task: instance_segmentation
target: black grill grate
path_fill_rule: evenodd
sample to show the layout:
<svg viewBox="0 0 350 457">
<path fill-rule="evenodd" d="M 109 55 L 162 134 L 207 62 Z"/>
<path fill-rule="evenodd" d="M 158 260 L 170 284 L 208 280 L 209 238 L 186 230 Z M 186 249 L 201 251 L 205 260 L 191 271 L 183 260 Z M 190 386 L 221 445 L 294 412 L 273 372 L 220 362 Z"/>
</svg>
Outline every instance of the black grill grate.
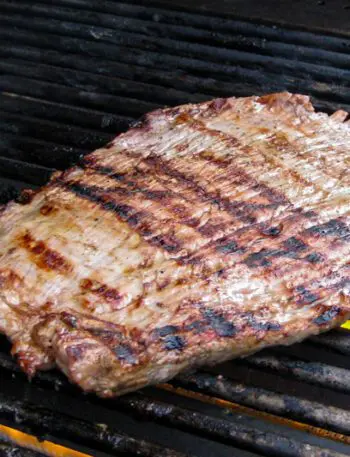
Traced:
<svg viewBox="0 0 350 457">
<path fill-rule="evenodd" d="M 350 110 L 349 79 L 350 74 L 349 37 L 327 33 L 293 29 L 213 15 L 175 10 L 163 2 L 125 1 L 60 0 L 35 2 L 2 0 L 0 6 L 0 202 L 5 203 L 24 187 L 34 187 L 44 184 L 54 169 L 66 167 L 79 160 L 80 156 L 107 142 L 146 112 L 161 106 L 200 101 L 218 96 L 261 94 L 274 91 L 287 90 L 311 94 L 317 108 L 330 111 L 340 108 Z M 183 375 L 170 384 L 113 400 L 104 401 L 83 394 L 73 387 L 58 373 L 42 373 L 29 385 L 10 356 L 5 339 L 0 343 L 0 412 L 1 422 L 83 451 L 93 456 L 124 455 L 159 456 L 224 456 L 333 457 L 350 454 L 350 333 L 344 330 L 331 332 L 290 348 L 278 348 L 192 375 Z M 40 455 L 0 441 L 0 455 Z"/>
</svg>

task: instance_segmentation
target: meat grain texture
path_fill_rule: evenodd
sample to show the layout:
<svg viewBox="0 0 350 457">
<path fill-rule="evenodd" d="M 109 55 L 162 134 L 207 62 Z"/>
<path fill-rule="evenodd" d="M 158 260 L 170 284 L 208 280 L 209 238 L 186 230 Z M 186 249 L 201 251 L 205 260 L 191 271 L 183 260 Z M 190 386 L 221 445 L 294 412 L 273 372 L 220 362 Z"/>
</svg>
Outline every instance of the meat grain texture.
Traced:
<svg viewBox="0 0 350 457">
<path fill-rule="evenodd" d="M 218 99 L 210 102 L 155 111 L 147 115 L 144 121 L 102 148 L 85 157 L 83 164 L 54 175 L 48 185 L 21 203 L 12 202 L 0 211 L 0 329 L 13 342 L 13 353 L 24 371 L 33 376 L 35 372 L 57 366 L 75 383 L 104 397 L 117 395 L 169 379 L 182 371 L 248 354 L 270 345 L 292 343 L 340 324 L 350 316 L 350 127 L 346 121 L 347 113 L 339 111 L 331 116 L 315 112 L 307 96 L 280 93 L 259 97 Z"/>
</svg>

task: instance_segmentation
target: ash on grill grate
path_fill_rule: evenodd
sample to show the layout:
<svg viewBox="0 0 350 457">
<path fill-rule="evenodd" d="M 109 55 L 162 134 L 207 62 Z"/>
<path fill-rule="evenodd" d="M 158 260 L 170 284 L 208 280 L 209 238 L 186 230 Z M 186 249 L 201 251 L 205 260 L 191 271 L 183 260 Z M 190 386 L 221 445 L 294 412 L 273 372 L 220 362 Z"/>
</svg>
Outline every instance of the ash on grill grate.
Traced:
<svg viewBox="0 0 350 457">
<path fill-rule="evenodd" d="M 175 10 L 165 2 L 124 1 L 56 0 L 54 5 L 46 0 L 14 2 L 3 0 L 0 7 L 0 204 L 14 197 L 22 187 L 42 185 L 54 169 L 66 167 L 79 160 L 82 155 L 107 142 L 146 112 L 158 107 L 233 95 L 240 96 L 286 90 L 310 94 L 317 108 L 331 112 L 339 108 L 350 110 L 349 79 L 349 56 L 350 38 L 317 31 L 299 30 L 224 17 Z M 349 332 L 344 330 L 316 337 L 301 345 L 262 353 L 245 360 L 234 361 L 197 374 L 181 376 L 171 384 L 114 400 L 103 401 L 81 393 L 57 372 L 40 373 L 30 385 L 9 355 L 8 345 L 0 341 L 0 418 L 9 424 L 95 456 L 118 455 L 221 456 L 338 457 L 350 454 Z M 39 455 L 0 443 L 0 455 Z"/>
</svg>

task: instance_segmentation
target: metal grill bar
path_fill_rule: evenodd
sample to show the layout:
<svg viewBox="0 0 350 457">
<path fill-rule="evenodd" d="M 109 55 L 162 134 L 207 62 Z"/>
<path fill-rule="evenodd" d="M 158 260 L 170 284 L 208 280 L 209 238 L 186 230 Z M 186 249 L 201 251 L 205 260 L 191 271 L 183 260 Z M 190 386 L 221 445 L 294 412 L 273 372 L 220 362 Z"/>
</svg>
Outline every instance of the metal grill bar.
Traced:
<svg viewBox="0 0 350 457">
<path fill-rule="evenodd" d="M 272 355 L 256 354 L 244 360 L 244 363 L 257 367 L 278 372 L 280 374 L 291 376 L 309 383 L 315 384 L 336 390 L 341 392 L 350 393 L 350 371 L 345 369 L 321 363 L 313 362 L 308 362 L 284 356 L 279 356 L 277 357 Z"/>
<path fill-rule="evenodd" d="M 333 331 L 326 334 L 321 335 L 311 338 L 311 341 L 314 341 L 315 343 L 337 351 L 345 355 L 350 355 L 350 343 L 349 332 L 345 330 L 336 330 L 338 331 Z"/>
<path fill-rule="evenodd" d="M 179 385 L 216 396 L 237 403 L 274 414 L 299 420 L 341 433 L 350 434 L 350 412 L 342 409 L 324 405 L 320 403 L 303 399 L 289 395 L 283 395 L 272 392 L 265 389 L 249 386 L 229 380 L 221 375 L 215 376 L 208 373 L 197 373 L 193 375 L 180 375 L 176 380 Z"/>
<path fill-rule="evenodd" d="M 226 48 L 233 48 L 255 53 L 258 48 L 262 55 L 283 56 L 290 57 L 290 53 L 295 49 L 295 43 L 282 42 L 270 39 L 267 43 L 265 37 L 254 36 L 254 40 L 250 40 L 245 36 L 238 34 L 236 30 L 231 29 L 231 33 L 223 33 L 217 29 L 215 35 L 209 30 L 198 29 L 181 25 L 175 25 L 154 21 L 154 16 L 149 19 L 144 17 L 140 20 L 139 18 L 99 13 L 83 10 L 77 10 L 72 8 L 26 3 L 15 4 L 4 0 L 1 6 L 2 11 L 20 13 L 26 15 L 52 18 L 96 26 L 96 24 L 103 27 L 152 36 L 168 37 L 178 41 L 184 40 L 202 44 L 217 45 L 224 44 Z M 321 59 L 325 64 L 338 65 L 342 68 L 346 68 L 346 54 L 344 54 L 344 40 L 342 54 L 335 51 L 330 52 L 321 47 L 316 47 L 311 38 L 306 46 L 299 45 L 299 60 L 310 62 Z"/>
<path fill-rule="evenodd" d="M 13 422 L 19 422 L 23 425 L 27 425 L 34 430 L 44 430 L 54 436 L 60 436 L 74 441 L 81 440 L 88 445 L 92 446 L 103 451 L 127 455 L 137 455 L 145 457 L 185 457 L 185 454 L 181 453 L 141 440 L 137 440 L 119 433 L 115 430 L 105 425 L 94 424 L 76 419 L 75 418 L 40 408 L 34 408 L 29 406 L 25 406 L 20 402 L 12 401 L 0 394 L 0 414 L 5 418 Z"/>
<path fill-rule="evenodd" d="M 139 0 L 138 2 L 127 0 L 123 2 L 113 2 L 103 0 L 97 3 L 92 0 L 57 0 L 54 4 L 67 6 L 85 10 L 98 11 L 107 13 L 111 13 L 125 17 L 133 17 L 152 21 L 156 20 L 168 24 L 188 26 L 192 28 L 206 29 L 217 33 L 219 29 L 222 32 L 226 32 L 232 35 L 244 35 L 248 37 L 263 37 L 268 39 L 286 43 L 301 44 L 346 53 L 347 49 L 344 43 L 344 36 L 339 37 L 329 34 L 325 31 L 321 34 L 300 30 L 293 29 L 286 26 L 282 28 L 278 26 L 261 23 L 254 21 L 233 19 L 223 16 L 201 13 L 182 12 L 168 4 L 164 5 L 156 5 L 156 1 L 148 2 L 145 6 Z M 40 3 L 48 3 L 44 1 Z"/>
<path fill-rule="evenodd" d="M 17 160 L 26 161 L 50 168 L 51 167 L 58 168 L 63 167 L 79 159 L 79 157 L 89 151 L 87 150 L 75 148 L 69 145 L 62 145 L 39 139 L 29 137 L 25 135 L 20 135 L 1 132 L 0 139 L 0 152 L 2 156 Z"/>
<path fill-rule="evenodd" d="M 120 115 L 73 106 L 66 105 L 61 103 L 51 103 L 46 100 L 40 100 L 29 97 L 20 97 L 9 94 L 0 94 L 0 103 L 1 111 L 20 114 L 24 113 L 35 118 L 41 118 L 57 122 L 68 123 L 75 126 L 79 126 L 116 134 L 116 132 L 127 129 L 130 124 L 134 119 L 130 117 L 120 116 Z M 27 65 L 24 62 L 24 67 Z"/>
<path fill-rule="evenodd" d="M 264 65 L 268 64 L 269 53 L 273 56 L 277 66 L 269 71 L 275 72 L 282 68 L 292 70 L 287 64 L 296 45 L 271 41 L 260 41 L 258 37 L 253 43 L 248 40 L 237 40 L 234 35 L 224 36 L 217 33 L 213 36 L 206 31 L 195 31 L 210 39 L 211 45 L 201 44 L 200 39 L 193 40 L 193 28 L 163 26 L 157 22 L 141 21 L 108 15 L 100 15 L 92 20 L 95 15 L 89 14 L 89 20 L 86 19 L 81 11 L 57 9 L 50 7 L 46 12 L 45 18 L 35 12 L 31 20 L 27 20 L 28 15 L 18 14 L 0 14 L 0 22 L 4 24 L 11 24 L 31 29 L 36 29 L 48 32 L 67 34 L 88 39 L 98 39 L 109 43 L 153 49 L 174 54 L 190 55 L 194 53 L 207 61 L 221 61 L 222 56 L 227 61 L 252 63 Z M 335 69 L 348 68 L 349 56 L 343 53 L 325 51 L 321 48 L 310 48 L 299 45 L 297 57 L 297 68 L 304 70 L 331 66 Z M 2 2 L 1 10 L 18 10 L 19 5 Z M 215 54 L 216 45 L 220 47 L 221 51 L 220 55 Z M 53 19 L 55 12 L 59 14 L 60 20 Z M 28 5 L 27 9 L 35 9 L 35 5 Z M 323 64 L 314 65 L 318 61 Z M 89 27 L 92 22 L 94 27 Z M 285 55 L 288 59 L 284 59 Z"/>
<path fill-rule="evenodd" d="M 0 156 L 0 167 L 2 171 L 2 175 L 9 178 L 16 179 L 23 179 L 29 184 L 36 185 L 44 185 L 49 179 L 54 170 L 55 169 L 40 166 L 29 163 L 8 158 Z M 9 151 L 14 155 L 17 153 L 14 151 Z"/>
<path fill-rule="evenodd" d="M 236 56 L 232 62 L 236 65 L 230 65 L 219 63 L 199 60 L 195 49 L 192 50 L 192 43 L 187 43 L 193 53 L 188 57 L 185 52 L 176 56 L 165 53 L 163 49 L 151 50 L 143 38 L 138 39 L 139 45 L 144 47 L 139 50 L 131 38 L 125 41 L 124 45 L 116 44 L 112 45 L 102 38 L 93 40 L 86 25 L 86 40 L 78 38 L 61 35 L 19 30 L 3 26 L 0 31 L 0 37 L 6 40 L 15 40 L 17 44 L 21 42 L 27 45 L 52 48 L 71 53 L 78 53 L 83 50 L 91 55 L 119 61 L 128 64 L 140 65 L 149 68 L 155 66 L 161 70 L 165 70 L 170 67 L 191 73 L 205 79 L 211 77 L 223 81 L 231 81 L 231 87 L 230 91 L 242 95 L 249 93 L 249 84 L 255 85 L 255 92 L 279 90 L 282 82 L 286 89 L 296 89 L 301 88 L 321 100 L 337 102 L 341 100 L 344 108 L 349 100 L 348 92 L 344 87 L 333 84 L 337 77 L 344 81 L 347 77 L 343 70 L 336 70 L 337 76 L 332 68 L 309 64 L 308 68 L 300 67 L 300 74 L 298 77 L 298 61 L 283 59 L 284 63 L 289 69 L 289 75 L 283 68 L 279 68 L 280 73 L 277 81 L 274 74 L 270 73 L 269 57 L 263 57 L 267 60 L 264 68 L 255 63 L 251 65 L 248 60 L 240 59 Z M 305 78 L 305 74 L 319 79 L 323 75 L 329 84 L 318 84 Z M 213 48 L 213 55 L 220 56 L 220 62 L 226 62 L 225 54 L 222 54 L 222 48 Z M 248 85 L 247 90 L 242 90 L 242 84 L 237 84 L 237 80 L 244 79 Z M 80 33 L 85 27 L 79 27 Z M 57 32 L 57 28 L 53 27 L 53 31 Z"/>
<path fill-rule="evenodd" d="M 154 401 L 149 398 L 138 398 L 135 396 L 131 401 L 122 397 L 118 400 L 118 403 L 136 412 L 142 417 L 146 417 L 155 421 L 160 421 L 174 427 L 178 427 L 184 429 L 230 443 L 234 444 L 253 451 L 261 452 L 269 456 L 288 457 L 339 457 L 342 455 L 334 451 L 327 451 L 323 449 L 298 442 L 293 439 L 269 432 L 264 432 L 242 425 L 237 419 L 232 417 L 230 421 L 220 419 L 184 409 L 179 407 L 158 401 Z"/>
</svg>

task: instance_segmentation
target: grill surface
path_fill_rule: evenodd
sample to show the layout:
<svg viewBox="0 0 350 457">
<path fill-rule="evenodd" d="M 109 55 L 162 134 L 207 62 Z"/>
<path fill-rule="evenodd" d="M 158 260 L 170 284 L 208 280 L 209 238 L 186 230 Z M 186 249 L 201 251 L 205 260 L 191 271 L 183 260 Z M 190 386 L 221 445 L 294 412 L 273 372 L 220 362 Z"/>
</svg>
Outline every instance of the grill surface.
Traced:
<svg viewBox="0 0 350 457">
<path fill-rule="evenodd" d="M 81 155 L 105 143 L 146 112 L 160 106 L 200 101 L 219 96 L 260 94 L 285 90 L 310 94 L 319 109 L 330 111 L 342 108 L 350 111 L 349 79 L 350 73 L 349 38 L 334 34 L 300 30 L 208 14 L 171 9 L 170 2 L 123 1 L 56 0 L 53 7 L 51 2 L 4 1 L 0 4 L 0 201 L 4 203 L 17 195 L 20 189 L 44 184 L 54 169 L 62 169 L 79 160 Z M 29 385 L 9 355 L 9 344 L 2 338 L 0 342 L 0 418 L 3 423 L 94 456 L 127 455 L 156 456 L 226 456 L 333 457 L 350 454 L 350 333 L 346 330 L 338 330 L 289 348 L 278 348 L 194 374 L 181 376 L 171 383 L 117 399 L 104 401 L 83 394 L 73 387 L 58 373 L 42 373 Z M 0 440 L 0 456 L 39 456 L 38 452 L 23 449 Z"/>
</svg>

